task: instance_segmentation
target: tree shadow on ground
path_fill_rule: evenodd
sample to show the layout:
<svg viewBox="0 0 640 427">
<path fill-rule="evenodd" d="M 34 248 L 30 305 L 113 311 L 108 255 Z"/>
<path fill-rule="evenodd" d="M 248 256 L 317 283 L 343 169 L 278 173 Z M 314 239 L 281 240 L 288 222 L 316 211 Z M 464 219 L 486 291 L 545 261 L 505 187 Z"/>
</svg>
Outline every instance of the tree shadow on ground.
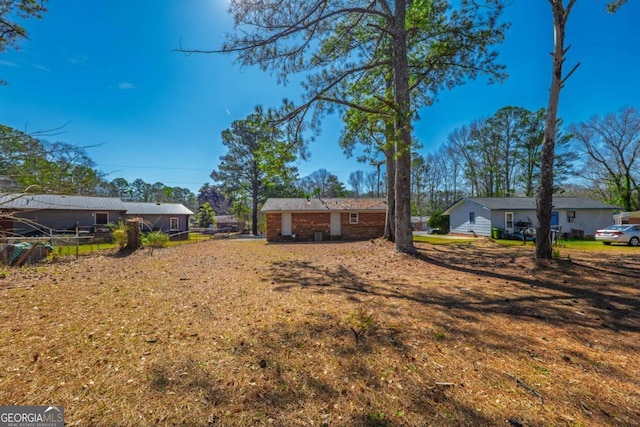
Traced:
<svg viewBox="0 0 640 427">
<path fill-rule="evenodd" d="M 525 286 L 541 291 L 552 291 L 549 295 L 516 296 L 502 301 L 481 296 L 485 300 L 478 304 L 455 301 L 454 306 L 470 308 L 477 304 L 484 311 L 506 312 L 515 316 L 529 316 L 557 323 L 568 322 L 590 327 L 603 327 L 618 331 L 640 332 L 640 293 L 637 288 L 637 280 L 640 276 L 640 267 L 633 264 L 621 265 L 613 261 L 605 262 L 600 267 L 577 261 L 573 262 L 549 260 L 529 269 L 529 274 L 516 277 L 512 274 L 501 271 L 500 267 L 504 265 L 485 253 L 477 251 L 466 251 L 464 260 L 454 254 L 434 252 L 430 254 L 420 251 L 415 254 L 416 259 L 442 268 L 446 270 L 475 275 L 480 278 L 486 278 L 503 281 L 520 289 Z M 582 315 L 575 316 L 576 312 L 572 308 L 579 300 L 597 311 L 595 320 L 581 319 Z M 521 307 L 522 302 L 535 302 L 536 306 Z"/>
<path fill-rule="evenodd" d="M 621 365 L 607 355 L 609 345 L 616 347 L 624 354 L 640 354 L 640 344 L 635 340 L 627 340 L 620 334 L 640 332 L 640 292 L 637 287 L 640 265 L 635 258 L 629 262 L 611 257 L 602 262 L 577 259 L 572 261 L 551 261 L 535 264 L 529 251 L 494 252 L 487 248 L 468 245 L 458 248 L 439 248 L 424 245 L 413 256 L 390 254 L 388 264 L 367 263 L 366 256 L 351 263 L 332 263 L 325 260 L 291 259 L 273 263 L 264 276 L 275 292 L 310 292 L 323 296 L 340 297 L 353 304 L 377 304 L 381 311 L 392 309 L 394 301 L 410 303 L 414 309 L 433 314 L 429 323 L 442 345 L 454 348 L 471 342 L 482 353 L 497 357 L 519 358 L 522 367 L 544 370 L 545 351 L 553 352 L 554 357 L 574 371 L 596 381 L 604 376 L 635 389 L 637 379 Z M 496 316 L 539 325 L 558 334 L 571 335 L 580 345 L 564 349 L 562 341 L 551 342 L 542 334 L 535 336 L 520 336 L 512 330 L 487 327 L 481 324 Z M 463 424 L 473 424 L 475 412 L 466 413 L 462 407 Z M 575 396 L 574 407 L 579 414 L 584 401 Z M 492 374 L 494 378 L 505 377 L 506 373 L 497 371 Z M 479 420 L 478 425 L 492 425 L 495 421 Z M 616 406 L 602 407 L 602 413 L 607 414 Z M 431 273 L 420 275 L 421 268 Z"/>
<path fill-rule="evenodd" d="M 254 386 L 232 394 L 241 397 L 242 413 L 235 414 L 234 424 L 245 419 L 249 422 L 253 414 L 261 414 L 262 418 L 311 425 L 338 425 L 368 427 L 406 425 L 494 425 L 494 420 L 470 407 L 465 399 L 458 399 L 454 391 L 438 390 L 432 373 L 427 370 L 418 374 L 402 367 L 396 367 L 394 361 L 410 359 L 411 346 L 403 341 L 401 335 L 387 328 L 380 328 L 356 343 L 343 319 L 324 311 L 303 317 L 294 317 L 263 330 L 256 330 L 253 335 L 258 346 L 233 352 L 237 366 L 248 366 Z M 380 359 L 379 354 L 393 354 L 390 360 Z"/>
<path fill-rule="evenodd" d="M 529 276 L 523 274 L 518 276 L 500 271 L 504 261 L 496 261 L 482 252 L 465 250 L 464 261 L 449 254 L 444 254 L 438 257 L 419 252 L 415 255 L 415 259 L 441 268 L 444 277 L 453 272 L 473 275 L 479 282 L 486 279 L 504 281 L 504 287 L 511 290 L 510 295 L 503 294 L 495 297 L 482 292 L 482 288 L 469 288 L 465 293 L 465 298 L 451 299 L 448 294 L 428 291 L 422 286 L 404 282 L 400 270 L 393 275 L 374 280 L 371 276 L 359 274 L 343 266 L 328 267 L 308 261 L 294 260 L 274 263 L 265 279 L 277 283 L 274 290 L 283 292 L 294 288 L 301 287 L 320 294 L 331 293 L 344 295 L 353 302 L 362 302 L 365 298 L 373 296 L 411 300 L 418 303 L 474 312 L 507 314 L 517 317 L 529 317 L 557 323 L 579 324 L 588 327 L 603 327 L 618 331 L 640 332 L 640 295 L 633 280 L 640 275 L 640 269 L 627 268 L 625 274 L 627 284 L 620 281 L 616 270 L 604 270 L 578 262 L 558 263 L 551 261 L 544 277 L 536 278 L 537 272 L 533 270 Z M 595 310 L 594 316 L 587 317 L 576 313 L 575 307 L 580 301 Z"/>
</svg>

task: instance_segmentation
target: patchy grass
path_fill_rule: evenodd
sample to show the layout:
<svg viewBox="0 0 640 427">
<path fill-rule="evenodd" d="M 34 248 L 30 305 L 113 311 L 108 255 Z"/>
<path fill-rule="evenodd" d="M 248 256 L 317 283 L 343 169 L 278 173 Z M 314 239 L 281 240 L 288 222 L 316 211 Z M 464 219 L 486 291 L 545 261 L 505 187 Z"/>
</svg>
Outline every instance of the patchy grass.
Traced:
<svg viewBox="0 0 640 427">
<path fill-rule="evenodd" d="M 60 257 L 75 257 L 76 254 L 81 255 L 85 255 L 96 252 L 104 250 L 111 250 L 118 247 L 118 244 L 114 242 L 115 243 L 105 243 L 83 244 L 77 246 L 73 245 L 67 245 L 63 246 L 59 245 L 54 247 L 53 255 Z"/>
<path fill-rule="evenodd" d="M 559 250 L 568 249 L 573 249 L 587 251 L 591 251 L 608 252 L 612 251 L 633 253 L 640 252 L 640 250 L 637 248 L 622 244 L 604 245 L 602 242 L 593 240 L 578 240 L 562 239 L 553 247 Z M 503 246 L 510 246 L 512 247 L 523 246 L 522 240 L 496 239 L 498 240 L 493 240 Z M 532 246 L 535 244 L 531 241 L 527 241 L 526 246 Z"/>
<path fill-rule="evenodd" d="M 574 262 L 532 262 L 533 246 L 506 247 L 485 240 L 439 245 L 419 243 L 417 256 L 397 254 L 387 242 L 300 244 L 268 244 L 259 240 L 221 239 L 122 256 L 109 252 L 45 266 L 10 269 L 0 283 L 0 402 L 6 405 L 65 405 L 66 425 L 245 425 L 418 426 L 500 425 L 553 426 L 634 425 L 640 417 L 640 289 L 640 251 L 601 252 L 566 249 Z"/>
<path fill-rule="evenodd" d="M 112 243 L 95 243 L 78 245 L 78 255 L 86 255 L 102 251 L 110 251 L 118 247 L 118 243 L 114 242 Z M 169 241 L 167 242 L 167 246 L 177 246 L 189 243 L 198 243 L 214 239 L 221 239 L 226 237 L 213 235 L 214 236 L 197 233 L 189 233 L 188 239 Z M 53 253 L 50 255 L 53 257 L 76 257 L 76 245 L 67 245 L 65 246 L 56 246 Z"/>
<path fill-rule="evenodd" d="M 454 245 L 462 243 L 469 243 L 474 242 L 478 240 L 477 238 L 463 238 L 463 237 L 452 239 L 452 238 L 435 235 L 414 235 L 413 238 L 414 242 L 427 243 L 434 245 L 448 245 L 452 244 Z"/>
</svg>

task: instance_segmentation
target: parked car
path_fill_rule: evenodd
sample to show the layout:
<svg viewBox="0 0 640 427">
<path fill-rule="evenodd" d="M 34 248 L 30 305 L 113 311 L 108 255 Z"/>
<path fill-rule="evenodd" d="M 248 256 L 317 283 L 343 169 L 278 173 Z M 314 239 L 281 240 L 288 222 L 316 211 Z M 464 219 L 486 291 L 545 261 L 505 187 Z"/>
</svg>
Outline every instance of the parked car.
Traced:
<svg viewBox="0 0 640 427">
<path fill-rule="evenodd" d="M 227 225 L 229 226 L 225 226 L 218 228 L 217 228 L 213 231 L 216 233 L 234 233 L 239 231 L 239 226 L 237 225 Z"/>
<path fill-rule="evenodd" d="M 613 243 L 622 243 L 634 246 L 640 246 L 640 225 L 628 224 L 626 225 L 613 225 L 603 229 L 597 230 L 595 234 L 595 241 L 601 241 L 606 245 Z"/>
</svg>

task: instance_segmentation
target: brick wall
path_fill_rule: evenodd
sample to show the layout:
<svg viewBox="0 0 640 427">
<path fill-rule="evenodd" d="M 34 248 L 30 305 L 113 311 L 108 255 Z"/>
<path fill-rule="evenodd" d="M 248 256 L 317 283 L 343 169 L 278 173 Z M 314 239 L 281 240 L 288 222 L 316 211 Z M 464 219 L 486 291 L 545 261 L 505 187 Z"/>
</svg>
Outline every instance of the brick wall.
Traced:
<svg viewBox="0 0 640 427">
<path fill-rule="evenodd" d="M 303 241 L 311 241 L 315 240 L 315 232 L 322 232 L 322 241 L 330 239 L 330 212 L 322 212 L 320 213 L 292 213 L 292 231 L 296 236 L 296 240 Z"/>
<path fill-rule="evenodd" d="M 360 212 L 358 215 L 358 224 L 349 224 L 349 214 L 345 213 L 341 214 L 341 226 L 343 238 L 349 240 L 364 240 L 378 238 L 384 235 L 386 213 L 380 213 Z"/>
<path fill-rule="evenodd" d="M 341 213 L 341 238 L 345 240 L 364 240 L 382 237 L 384 235 L 385 219 L 386 217 L 385 213 L 378 213 L 360 212 L 358 215 L 358 224 L 349 224 L 349 213 Z M 296 241 L 315 241 L 315 232 L 321 232 L 323 241 L 331 240 L 330 212 L 319 212 L 317 213 L 292 213 L 292 233 L 296 235 Z M 291 240 L 289 238 L 281 236 L 281 213 L 267 213 L 266 217 L 267 227 L 267 241 L 278 241 Z"/>
<path fill-rule="evenodd" d="M 281 233 L 281 214 L 277 213 L 267 213 L 266 216 L 267 235 L 266 236 L 268 241 L 278 241 Z"/>
</svg>

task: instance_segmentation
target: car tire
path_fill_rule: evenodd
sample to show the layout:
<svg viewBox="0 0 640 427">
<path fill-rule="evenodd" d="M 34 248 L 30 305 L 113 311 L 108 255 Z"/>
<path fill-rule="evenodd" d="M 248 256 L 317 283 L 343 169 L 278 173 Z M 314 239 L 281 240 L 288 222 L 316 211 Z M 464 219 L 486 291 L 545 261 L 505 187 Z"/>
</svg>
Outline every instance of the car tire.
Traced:
<svg viewBox="0 0 640 427">
<path fill-rule="evenodd" d="M 629 245 L 632 246 L 636 247 L 640 245 L 640 239 L 639 239 L 636 237 L 632 237 L 629 242 Z"/>
</svg>

